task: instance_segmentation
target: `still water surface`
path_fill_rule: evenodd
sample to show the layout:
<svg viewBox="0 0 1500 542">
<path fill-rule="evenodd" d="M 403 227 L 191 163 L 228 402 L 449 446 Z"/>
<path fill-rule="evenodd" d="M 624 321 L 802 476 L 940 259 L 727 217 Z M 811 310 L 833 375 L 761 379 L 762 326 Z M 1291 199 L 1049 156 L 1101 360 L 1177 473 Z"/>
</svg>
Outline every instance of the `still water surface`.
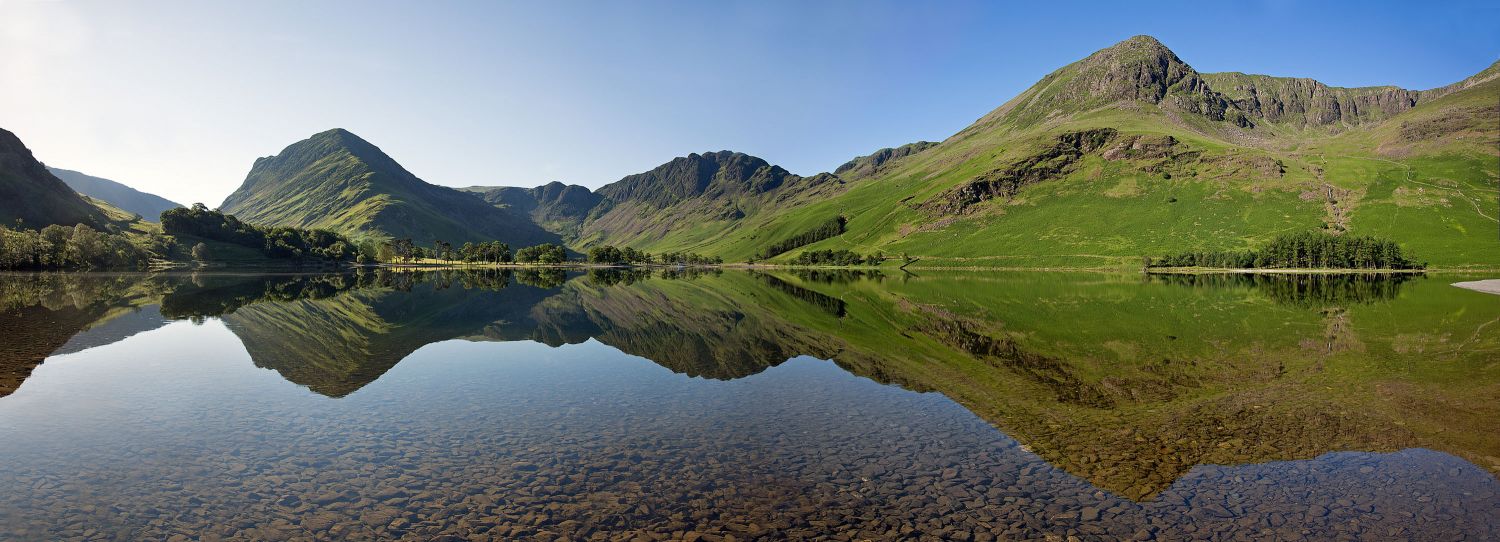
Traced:
<svg viewBox="0 0 1500 542">
<path fill-rule="evenodd" d="M 1341 539 L 1484 540 L 1500 538 L 1500 332 L 1500 298 L 1454 288 L 1442 277 L 1379 280 L 1318 277 L 1144 279 L 1138 276 L 1029 274 L 889 276 L 725 272 L 683 275 L 604 273 L 285 275 L 4 275 L 0 286 L 0 539 L 534 539 L 539 540 L 732 539 Z"/>
</svg>

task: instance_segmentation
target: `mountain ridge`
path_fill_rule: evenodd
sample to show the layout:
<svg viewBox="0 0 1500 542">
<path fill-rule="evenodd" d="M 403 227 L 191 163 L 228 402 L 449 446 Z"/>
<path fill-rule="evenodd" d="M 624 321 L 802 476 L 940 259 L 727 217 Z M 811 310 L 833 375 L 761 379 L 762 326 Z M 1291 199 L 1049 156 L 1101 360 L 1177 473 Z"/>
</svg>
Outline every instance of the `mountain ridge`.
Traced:
<svg viewBox="0 0 1500 542">
<path fill-rule="evenodd" d="M 1021 265 L 1123 267 L 1145 255 L 1169 251 L 1246 249 L 1278 232 L 1321 229 L 1337 236 L 1348 231 L 1394 238 L 1437 265 L 1500 266 L 1500 257 L 1480 256 L 1478 232 L 1493 228 L 1499 210 L 1487 211 L 1495 175 L 1489 165 L 1499 130 L 1480 121 L 1500 114 L 1486 98 L 1500 93 L 1500 62 L 1450 85 L 1419 91 L 1390 86 L 1348 88 L 1329 86 L 1314 79 L 1249 75 L 1236 72 L 1201 73 L 1154 37 L 1134 36 L 1065 65 L 941 142 L 916 142 L 854 158 L 832 171 L 803 177 L 760 157 L 727 150 L 685 154 L 593 190 L 557 182 L 535 187 L 468 187 L 472 198 L 518 219 L 507 224 L 512 231 L 527 223 L 580 251 L 604 243 L 654 251 L 692 251 L 734 259 L 751 258 L 767 245 L 796 236 L 835 217 L 847 217 L 846 233 L 779 255 L 775 261 L 794 258 L 803 250 L 830 249 L 913 254 L 934 265 Z M 373 165 L 344 172 L 347 178 L 389 169 L 398 187 L 426 185 L 373 146 L 346 132 L 333 134 Z M 460 241 L 495 234 L 441 228 L 420 241 Z M 366 213 L 378 215 L 392 201 L 365 197 Z M 257 170 L 282 168 L 274 157 L 257 160 Z M 241 190 L 261 183 L 254 169 Z M 232 197 L 225 202 L 231 213 L 241 205 Z"/>
<path fill-rule="evenodd" d="M 774 261 L 791 260 L 804 250 L 834 249 L 909 254 L 932 266 L 1126 267 L 1144 255 L 1183 250 L 1244 250 L 1282 231 L 1324 230 L 1336 235 L 1349 231 L 1392 238 L 1437 266 L 1500 268 L 1500 251 L 1493 251 L 1494 209 L 1496 141 L 1500 116 L 1496 65 L 1456 83 L 1426 91 L 1410 106 L 1331 93 L 1326 102 L 1280 100 L 1282 116 L 1268 115 L 1270 107 L 1244 108 L 1246 89 L 1221 90 L 1214 83 L 1229 76 L 1199 73 L 1156 39 L 1136 36 L 1063 67 L 940 143 L 886 166 L 827 197 L 799 198 L 773 213 L 746 214 L 734 228 L 703 235 L 684 232 L 641 238 L 647 250 L 691 249 L 733 260 L 750 257 L 778 238 L 789 238 L 837 215 L 849 218 L 845 234 L 785 253 Z M 1073 142 L 1094 141 L 1093 134 L 1108 139 L 1098 147 L 1077 147 Z M 1324 111 L 1312 105 L 1334 102 Z M 940 204 L 943 197 L 961 205 Z"/>
<path fill-rule="evenodd" d="M 852 169 L 845 175 L 820 173 L 809 176 L 797 175 L 762 158 L 736 151 L 709 151 L 676 157 L 647 171 L 628 175 L 592 191 L 585 187 L 554 182 L 537 187 L 474 186 L 464 189 L 480 194 L 494 205 L 526 211 L 548 229 L 565 236 L 578 248 L 601 244 L 632 245 L 655 236 L 681 231 L 685 227 L 707 233 L 716 229 L 731 228 L 743 217 L 774 206 L 842 191 L 848 181 L 867 175 L 879 167 L 923 150 L 932 143 L 920 142 L 854 159 L 845 165 Z"/>
<path fill-rule="evenodd" d="M 160 220 L 160 215 L 163 211 L 184 206 L 160 196 L 138 190 L 117 181 L 60 168 L 47 167 L 50 172 L 80 194 L 105 201 L 127 212 L 133 213 L 148 221 L 156 222 Z"/>
</svg>

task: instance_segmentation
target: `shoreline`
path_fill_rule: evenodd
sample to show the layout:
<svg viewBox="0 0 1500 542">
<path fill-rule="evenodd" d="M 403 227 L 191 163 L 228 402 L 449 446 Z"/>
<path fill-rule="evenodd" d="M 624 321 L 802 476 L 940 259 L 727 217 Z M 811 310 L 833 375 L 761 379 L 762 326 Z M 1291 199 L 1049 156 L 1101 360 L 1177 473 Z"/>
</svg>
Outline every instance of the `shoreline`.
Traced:
<svg viewBox="0 0 1500 542">
<path fill-rule="evenodd" d="M 1145 274 L 1182 275 L 1222 274 L 1383 274 L 1423 274 L 1433 271 L 1428 269 L 1329 269 L 1325 268 L 1285 269 L 1205 268 L 1146 268 L 1141 271 Z"/>
<path fill-rule="evenodd" d="M 1452 283 L 1451 285 L 1456 287 L 1474 291 L 1496 295 L 1500 295 L 1500 279 L 1485 279 L 1487 280 L 1468 281 Z"/>
<path fill-rule="evenodd" d="M 805 266 L 757 263 L 691 264 L 605 264 L 570 262 L 561 264 L 473 263 L 377 263 L 333 265 L 220 265 L 198 266 L 185 265 L 163 266 L 141 269 L 0 269 L 1 274 L 63 273 L 264 273 L 279 274 L 290 273 L 345 272 L 363 269 L 433 269 L 581 269 L 732 269 L 753 271 L 762 270 L 838 270 L 895 272 L 908 271 L 1026 272 L 1076 272 L 1159 275 L 1237 274 L 1500 274 L 1500 269 L 1484 268 L 1430 268 L 1418 270 L 1382 269 L 1247 269 L 1225 268 L 1149 268 L 1110 266 L 1086 267 L 1058 266 L 959 266 L 913 265 L 902 267 L 893 265 L 875 266 Z"/>
</svg>

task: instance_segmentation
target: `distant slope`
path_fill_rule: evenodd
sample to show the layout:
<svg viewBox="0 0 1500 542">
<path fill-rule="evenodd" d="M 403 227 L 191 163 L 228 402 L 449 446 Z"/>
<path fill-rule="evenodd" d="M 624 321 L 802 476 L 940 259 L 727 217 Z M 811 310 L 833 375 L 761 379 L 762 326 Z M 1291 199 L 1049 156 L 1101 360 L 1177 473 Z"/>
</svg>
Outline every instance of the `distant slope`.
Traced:
<svg viewBox="0 0 1500 542">
<path fill-rule="evenodd" d="M 627 176 L 596 191 L 607 200 L 582 227 L 579 243 L 583 245 L 606 243 L 651 248 L 663 248 L 661 241 L 669 237 L 690 248 L 694 239 L 702 239 L 735 227 L 747 216 L 803 198 L 825 197 L 843 189 L 844 180 L 830 173 L 804 177 L 793 174 L 760 158 L 737 152 L 719 151 L 676 158 L 649 171 Z"/>
<path fill-rule="evenodd" d="M 879 172 L 936 144 L 920 142 L 859 157 L 839 168 L 839 174 L 824 173 L 808 176 L 797 175 L 757 157 L 734 151 L 695 153 L 673 159 L 653 169 L 628 176 L 593 191 L 581 186 L 555 183 L 533 188 L 501 187 L 466 187 L 497 206 L 526 213 L 549 230 L 562 235 L 580 250 L 598 244 L 614 244 L 650 250 L 688 250 L 710 243 L 729 232 L 736 231 L 746 217 L 827 199 L 846 190 L 851 183 Z"/>
<path fill-rule="evenodd" d="M 568 238 L 576 237 L 583 222 L 604 198 L 586 187 L 575 185 L 567 185 L 555 181 L 544 185 L 530 188 L 474 186 L 460 189 L 478 194 L 481 198 L 495 206 L 528 216 L 536 223 L 545 229 Z"/>
<path fill-rule="evenodd" d="M 162 212 L 182 205 L 153 194 L 142 192 L 116 181 L 93 176 L 70 170 L 51 167 L 47 170 L 78 193 L 107 202 L 127 212 L 136 214 L 145 220 L 157 222 Z"/>
<path fill-rule="evenodd" d="M 86 224 L 98 229 L 110 228 L 110 220 L 100 209 L 90 203 L 47 170 L 45 166 L 37 160 L 16 135 L 0 128 L 0 224 L 13 228 L 19 220 L 24 228 L 40 228 L 54 224 L 65 225 Z"/>
<path fill-rule="evenodd" d="M 257 160 L 241 186 L 219 208 L 251 224 L 326 229 L 358 238 L 410 238 L 425 246 L 439 240 L 455 243 L 498 240 L 520 247 L 561 240 L 557 235 L 544 230 L 524 216 L 489 205 L 475 195 L 421 181 L 374 145 L 341 128 L 320 133 L 287 147 L 278 155 Z"/>
</svg>

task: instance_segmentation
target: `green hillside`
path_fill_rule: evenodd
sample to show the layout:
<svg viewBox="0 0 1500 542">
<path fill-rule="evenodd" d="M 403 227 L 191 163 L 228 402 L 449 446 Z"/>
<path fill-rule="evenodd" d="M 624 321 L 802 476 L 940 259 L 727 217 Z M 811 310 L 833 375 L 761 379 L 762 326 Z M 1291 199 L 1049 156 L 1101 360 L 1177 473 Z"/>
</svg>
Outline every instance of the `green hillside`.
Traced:
<svg viewBox="0 0 1500 542">
<path fill-rule="evenodd" d="M 1151 37 L 1141 35 L 1062 68 L 941 144 L 886 162 L 863 178 L 838 180 L 841 187 L 822 196 L 799 194 L 766 207 L 742 207 L 731 228 L 714 222 L 678 221 L 643 235 L 596 220 L 579 245 L 607 240 L 649 250 L 691 250 L 743 261 L 763 247 L 841 215 L 849 218 L 846 234 L 782 254 L 776 261 L 790 260 L 803 250 L 831 249 L 910 254 L 934 266 L 1022 266 L 1119 267 L 1139 265 L 1141 256 L 1196 250 L 1244 250 L 1284 232 L 1323 230 L 1391 237 L 1416 258 L 1444 268 L 1500 268 L 1500 243 L 1497 239 L 1497 141 L 1500 137 L 1500 87 L 1495 66 L 1456 85 L 1420 92 L 1392 88 L 1336 89 L 1313 81 L 1234 74 L 1200 74 Z M 1302 87 L 1320 89 L 1319 99 L 1291 100 Z"/>
<path fill-rule="evenodd" d="M 223 202 L 220 209 L 252 224 L 330 230 L 356 238 L 410 238 L 424 246 L 440 240 L 455 243 L 500 240 L 517 247 L 560 241 L 558 236 L 542 229 L 524 216 L 491 206 L 472 194 L 423 182 L 375 146 L 341 128 L 320 133 L 287 147 L 278 155 L 257 160 L 241 186 Z"/>
<path fill-rule="evenodd" d="M 184 206 L 156 195 L 140 191 L 118 182 L 70 170 L 48 167 L 48 171 L 79 193 L 106 202 L 129 213 L 135 214 L 148 221 L 157 222 L 163 211 Z"/>
</svg>

